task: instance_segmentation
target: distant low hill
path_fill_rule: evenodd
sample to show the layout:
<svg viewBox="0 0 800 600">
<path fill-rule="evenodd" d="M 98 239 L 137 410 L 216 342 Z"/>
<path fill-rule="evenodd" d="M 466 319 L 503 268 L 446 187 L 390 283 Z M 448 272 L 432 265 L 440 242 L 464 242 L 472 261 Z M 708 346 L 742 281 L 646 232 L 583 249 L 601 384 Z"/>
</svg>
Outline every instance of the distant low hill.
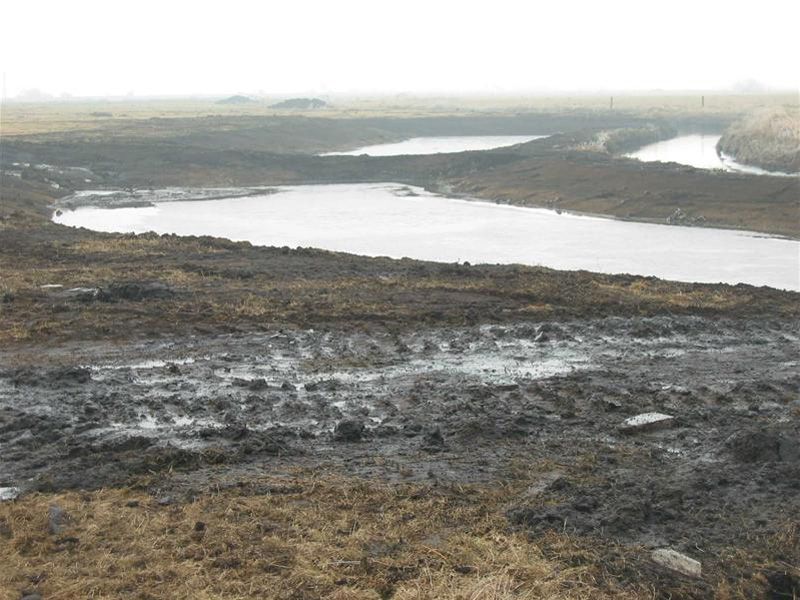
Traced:
<svg viewBox="0 0 800 600">
<path fill-rule="evenodd" d="M 234 95 L 217 101 L 217 104 L 246 104 L 258 102 L 256 100 L 247 96 L 241 95 Z"/>
<path fill-rule="evenodd" d="M 327 107 L 329 103 L 317 98 L 291 98 L 271 105 L 270 108 L 285 109 L 312 110 Z"/>
</svg>

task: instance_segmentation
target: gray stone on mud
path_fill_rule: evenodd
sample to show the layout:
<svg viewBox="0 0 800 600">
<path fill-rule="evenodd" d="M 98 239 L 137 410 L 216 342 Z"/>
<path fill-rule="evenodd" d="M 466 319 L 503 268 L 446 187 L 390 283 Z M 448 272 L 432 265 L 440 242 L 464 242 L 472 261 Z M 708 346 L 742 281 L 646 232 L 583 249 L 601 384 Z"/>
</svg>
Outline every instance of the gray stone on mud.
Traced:
<svg viewBox="0 0 800 600">
<path fill-rule="evenodd" d="M 14 500 L 19 496 L 20 492 L 19 488 L 15 487 L 0 487 L 0 502 Z"/>
<path fill-rule="evenodd" d="M 355 419 L 346 419 L 337 423 L 334 429 L 333 437 L 334 441 L 351 442 L 361 441 L 365 429 L 365 425 L 362 421 Z"/>
<path fill-rule="evenodd" d="M 702 570 L 700 562 L 674 550 L 665 548 L 652 551 L 651 558 L 656 564 L 689 577 L 700 578 L 702 574 Z"/>
<path fill-rule="evenodd" d="M 640 414 L 626 419 L 618 428 L 621 433 L 630 434 L 657 430 L 672 427 L 675 421 L 673 416 L 655 412 L 649 412 Z"/>
<path fill-rule="evenodd" d="M 63 532 L 65 525 L 69 520 L 69 516 L 64 509 L 56 505 L 51 505 L 48 510 L 48 532 L 53 535 L 57 535 Z"/>
</svg>

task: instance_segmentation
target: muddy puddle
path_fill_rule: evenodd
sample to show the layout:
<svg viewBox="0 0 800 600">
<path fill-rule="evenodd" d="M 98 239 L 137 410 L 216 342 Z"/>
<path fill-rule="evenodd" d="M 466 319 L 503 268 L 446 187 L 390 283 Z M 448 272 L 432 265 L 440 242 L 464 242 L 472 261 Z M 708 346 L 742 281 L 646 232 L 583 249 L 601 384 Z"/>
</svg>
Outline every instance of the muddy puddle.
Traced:
<svg viewBox="0 0 800 600">
<path fill-rule="evenodd" d="M 742 333 L 737 327 L 687 317 L 678 319 L 609 319 L 553 324 L 434 329 L 408 334 L 286 331 L 255 335 L 196 338 L 106 347 L 92 345 L 51 352 L 47 368 L 39 365 L 35 356 L 1 357 L 0 364 L 9 365 L 0 375 L 0 443 L 4 450 L 0 463 L 0 487 L 29 489 L 56 472 L 61 477 L 93 478 L 82 472 L 63 471 L 59 464 L 80 462 L 91 453 L 110 454 L 169 448 L 190 453 L 215 448 L 240 460 L 261 452 L 288 454 L 326 446 L 341 421 L 358 423 L 357 439 L 387 440 L 386 448 L 422 439 L 427 431 L 441 430 L 446 438 L 457 438 L 472 426 L 490 437 L 521 434 L 544 423 L 564 422 L 603 407 L 627 416 L 654 395 L 681 399 L 703 385 L 705 395 L 726 394 L 739 379 L 749 379 L 763 367 L 749 361 L 752 351 L 776 357 L 767 367 L 786 376 L 797 370 L 797 335 L 784 325 Z M 565 383 L 579 384 L 581 391 L 571 397 L 541 391 Z M 641 397 L 624 385 L 631 376 L 648 391 Z M 614 427 L 595 430 L 589 437 L 607 437 Z M 668 413 L 674 404 L 650 407 Z M 705 365 L 709 371 L 698 376 L 698 365 Z M 744 403 L 737 410 L 750 410 Z"/>
</svg>

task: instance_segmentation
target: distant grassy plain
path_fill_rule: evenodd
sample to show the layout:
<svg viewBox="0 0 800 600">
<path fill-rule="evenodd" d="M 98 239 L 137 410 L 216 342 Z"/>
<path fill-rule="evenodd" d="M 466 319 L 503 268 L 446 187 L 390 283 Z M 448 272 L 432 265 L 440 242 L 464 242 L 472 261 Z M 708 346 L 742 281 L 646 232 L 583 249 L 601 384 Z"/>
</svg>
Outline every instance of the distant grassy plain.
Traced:
<svg viewBox="0 0 800 600">
<path fill-rule="evenodd" d="M 37 103 L 7 102 L 2 109 L 2 135 L 23 135 L 82 130 L 100 130 L 121 125 L 125 122 L 157 118 L 264 116 L 299 116 L 354 119 L 385 117 L 468 116 L 524 113 L 589 111 L 606 112 L 611 110 L 611 95 L 546 96 L 434 97 L 393 96 L 373 97 L 343 97 L 332 100 L 330 108 L 308 111 L 270 109 L 273 99 L 257 99 L 254 103 L 230 105 L 217 103 L 217 99 L 196 98 L 66 101 Z M 741 95 L 694 92 L 671 95 L 613 95 L 613 110 L 648 117 L 720 115 L 735 117 L 760 108 L 797 104 L 797 95 L 791 93 L 756 95 Z"/>
</svg>

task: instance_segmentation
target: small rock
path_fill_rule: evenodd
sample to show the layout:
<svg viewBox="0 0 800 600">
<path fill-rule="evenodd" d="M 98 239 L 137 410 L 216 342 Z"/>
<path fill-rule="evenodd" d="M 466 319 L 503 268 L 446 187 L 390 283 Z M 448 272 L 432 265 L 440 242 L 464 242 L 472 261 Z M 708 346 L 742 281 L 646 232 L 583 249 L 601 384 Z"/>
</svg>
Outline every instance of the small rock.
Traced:
<svg viewBox="0 0 800 600">
<path fill-rule="evenodd" d="M 139 506 L 139 501 L 137 500 L 130 500 L 132 501 L 128 501 L 125 506 L 129 508 L 135 508 Z"/>
<path fill-rule="evenodd" d="M 62 533 L 65 525 L 69 520 L 69 515 L 60 507 L 56 505 L 51 505 L 48 510 L 48 530 L 50 534 L 55 535 Z"/>
<path fill-rule="evenodd" d="M 555 470 L 541 475 L 537 482 L 527 488 L 523 495 L 527 499 L 533 499 L 552 489 L 562 489 L 568 485 L 568 482 L 564 479 L 562 471 Z"/>
<path fill-rule="evenodd" d="M 360 420 L 353 419 L 341 420 L 335 427 L 333 434 L 333 440 L 338 441 L 353 442 L 361 440 L 364 432 L 365 426 Z"/>
<path fill-rule="evenodd" d="M 247 387 L 250 391 L 260 391 L 268 389 L 269 386 L 267 381 L 263 378 L 252 379 L 248 384 Z"/>
<path fill-rule="evenodd" d="M 35 592 L 31 593 L 23 592 L 23 595 L 21 596 L 21 600 L 42 600 L 42 596 L 38 593 Z"/>
<path fill-rule="evenodd" d="M 77 288 L 72 288 L 65 291 L 61 294 L 62 297 L 69 300 L 73 300 L 81 302 L 91 302 L 99 298 L 101 291 L 99 288 L 91 287 L 75 287 Z"/>
<path fill-rule="evenodd" d="M 536 336 L 534 339 L 535 344 L 536 343 L 543 343 L 549 341 L 549 337 L 545 331 L 540 331 Z"/>
<path fill-rule="evenodd" d="M 626 419 L 619 427 L 620 433 L 636 433 L 656 430 L 670 427 L 674 425 L 675 419 L 673 416 L 655 412 L 643 413 Z"/>
<path fill-rule="evenodd" d="M 701 577 L 702 571 L 700 562 L 671 549 L 665 548 L 654 550 L 651 555 L 651 559 L 656 563 L 666 568 L 684 575 L 697 578 Z"/>
<path fill-rule="evenodd" d="M 425 433 L 422 440 L 422 448 L 430 452 L 439 452 L 445 447 L 445 441 L 440 429 L 437 427 Z"/>
<path fill-rule="evenodd" d="M 19 496 L 20 492 L 19 488 L 15 487 L 0 487 L 0 502 L 4 501 L 13 500 Z"/>
<path fill-rule="evenodd" d="M 197 521 L 194 526 L 194 531 L 196 532 L 200 532 L 205 531 L 206 527 L 205 523 L 201 521 Z"/>
<path fill-rule="evenodd" d="M 166 496 L 162 497 L 157 500 L 157 504 L 161 506 L 167 506 L 172 504 L 173 502 L 172 498 L 169 496 Z"/>
</svg>

